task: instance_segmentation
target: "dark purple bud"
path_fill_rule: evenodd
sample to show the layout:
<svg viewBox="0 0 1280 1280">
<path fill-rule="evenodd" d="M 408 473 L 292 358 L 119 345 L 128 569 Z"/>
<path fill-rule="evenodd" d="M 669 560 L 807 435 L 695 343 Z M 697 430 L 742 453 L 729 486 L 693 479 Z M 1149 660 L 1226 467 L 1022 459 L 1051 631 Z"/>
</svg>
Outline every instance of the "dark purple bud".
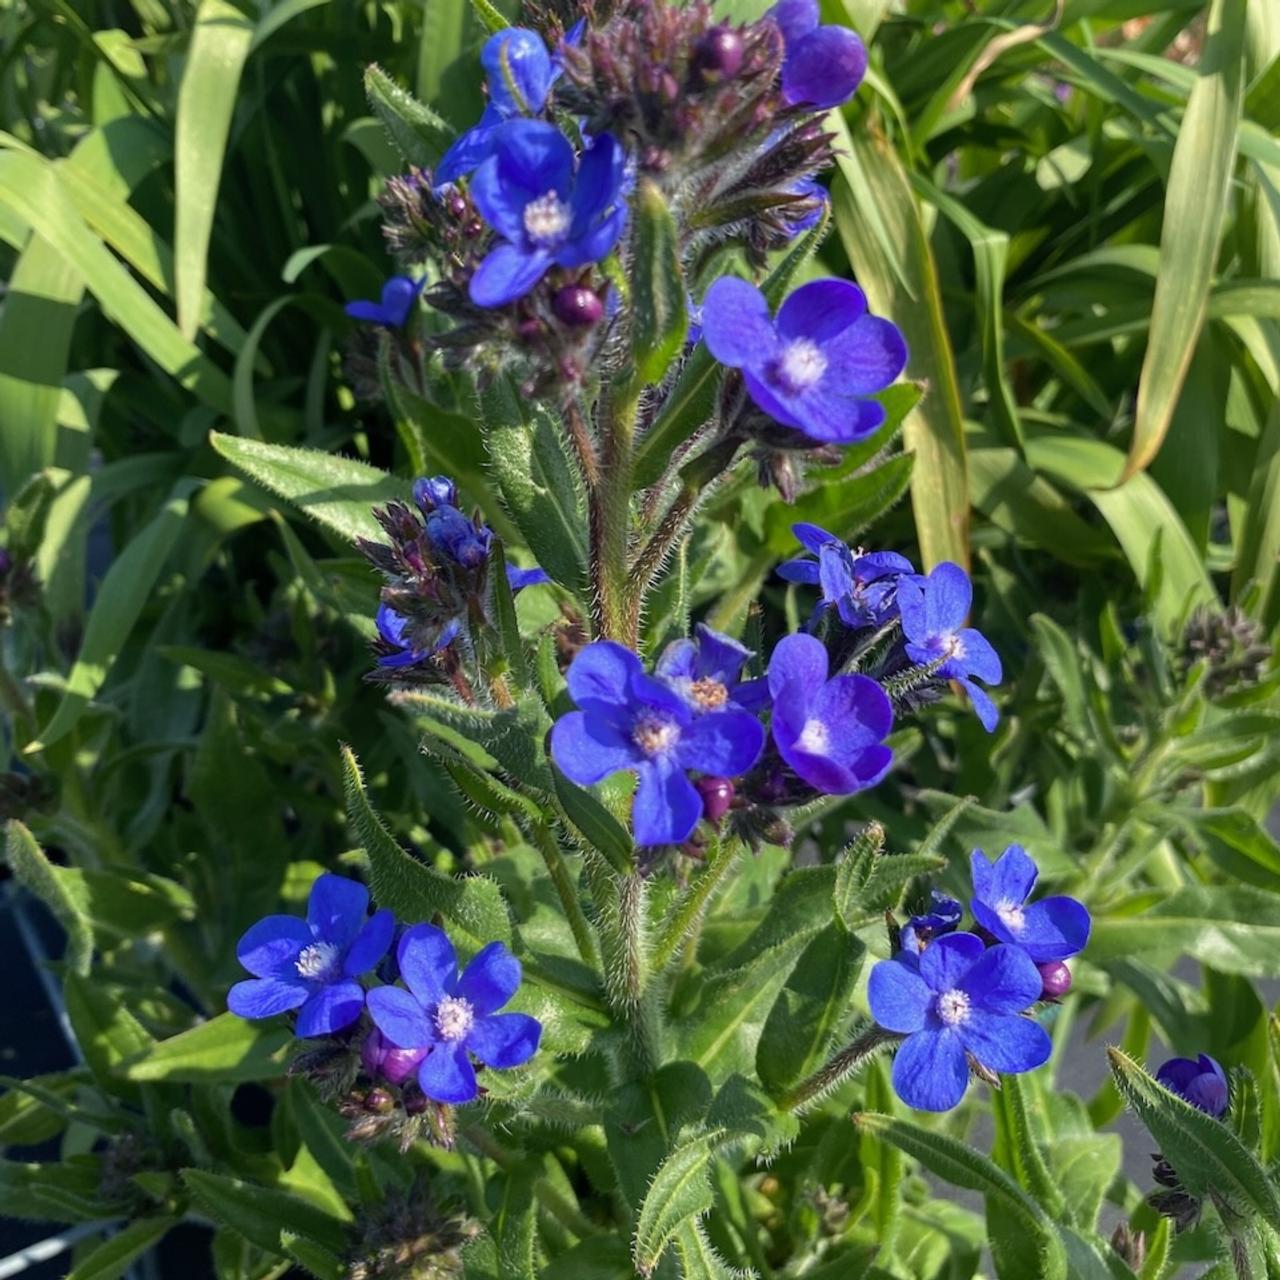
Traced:
<svg viewBox="0 0 1280 1280">
<path fill-rule="evenodd" d="M 395 1108 L 395 1100 L 387 1090 L 380 1088 L 376 1088 L 369 1091 L 364 1100 L 364 1109 L 373 1114 L 387 1114 Z"/>
<path fill-rule="evenodd" d="M 428 1110 L 429 1100 L 421 1091 L 415 1089 L 403 1096 L 403 1103 L 406 1113 L 410 1116 L 418 1116 L 423 1114 Z"/>
<path fill-rule="evenodd" d="M 1042 999 L 1057 999 L 1068 993 L 1072 985 L 1072 976 L 1069 968 L 1063 961 L 1049 961 L 1037 965 L 1042 978 Z"/>
<path fill-rule="evenodd" d="M 735 795 L 735 786 L 729 778 L 709 776 L 696 780 L 695 785 L 703 800 L 703 812 L 706 819 L 714 824 L 719 822 L 731 808 Z"/>
<path fill-rule="evenodd" d="M 722 26 L 712 28 L 696 43 L 693 56 L 693 67 L 703 80 L 709 83 L 718 83 L 736 76 L 743 65 L 745 51 L 741 36 L 731 28 Z"/>
<path fill-rule="evenodd" d="M 434 477 L 421 477 L 414 482 L 412 491 L 415 502 L 425 515 L 442 506 L 458 506 L 458 496 L 456 484 L 447 476 L 436 476 Z"/>
<path fill-rule="evenodd" d="M 450 214 L 455 218 L 459 218 L 466 212 L 467 206 L 465 200 L 459 195 L 455 193 L 449 199 L 446 206 Z"/>
<path fill-rule="evenodd" d="M 485 224 L 479 218 L 470 220 L 463 228 L 463 232 L 466 237 L 474 239 L 478 237 L 483 233 Z"/>
<path fill-rule="evenodd" d="M 424 1049 L 402 1049 L 392 1044 L 376 1029 L 372 1029 L 361 1045 L 361 1059 L 364 1070 L 370 1078 L 398 1086 L 414 1075 L 426 1054 Z"/>
<path fill-rule="evenodd" d="M 557 291 L 552 300 L 552 309 L 557 318 L 568 327 L 590 327 L 599 322 L 603 315 L 604 309 L 602 301 L 594 291 L 582 285 L 565 286 Z"/>
</svg>

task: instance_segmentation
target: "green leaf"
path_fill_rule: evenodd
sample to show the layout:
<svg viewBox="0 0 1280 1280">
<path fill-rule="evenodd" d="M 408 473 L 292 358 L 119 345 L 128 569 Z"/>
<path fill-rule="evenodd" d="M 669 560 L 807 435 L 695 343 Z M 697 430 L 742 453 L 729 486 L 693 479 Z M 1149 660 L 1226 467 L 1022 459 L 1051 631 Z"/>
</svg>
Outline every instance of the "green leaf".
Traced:
<svg viewBox="0 0 1280 1280">
<path fill-rule="evenodd" d="M 227 0 L 200 0 L 178 95 L 175 126 L 176 252 L 176 297 L 179 329 L 185 338 L 194 338 L 203 308 L 207 258 L 223 162 L 243 64 L 249 51 L 254 26 Z"/>
<path fill-rule="evenodd" d="M 1205 44 L 1197 65 L 1197 75 L 1175 143 L 1169 176 L 1148 345 L 1141 372 L 1132 440 L 1120 484 L 1149 464 L 1165 438 L 1198 340 L 1225 222 L 1235 160 L 1244 82 L 1243 48 L 1246 0 L 1213 0 L 1209 7 Z"/>
<path fill-rule="evenodd" d="M 160 1241 L 177 1222 L 176 1218 L 161 1216 L 134 1220 L 80 1256 L 73 1268 L 67 1273 L 66 1280 L 115 1280 L 124 1275 L 132 1263 Z"/>
<path fill-rule="evenodd" d="M 536 1205 L 534 1190 L 538 1175 L 537 1165 L 526 1163 L 513 1170 L 503 1181 L 501 1198 L 490 1229 L 496 1241 L 499 1280 L 537 1280 L 535 1247 L 536 1227 Z"/>
<path fill-rule="evenodd" d="M 413 922 L 427 921 L 438 912 L 469 937 L 477 949 L 495 940 L 511 944 L 511 924 L 500 889 L 495 882 L 479 876 L 452 879 L 413 859 L 395 841 L 368 799 L 359 765 L 351 750 L 343 745 L 341 751 L 348 820 L 368 855 L 373 896 L 380 906 L 392 909 L 400 919 Z"/>
<path fill-rule="evenodd" d="M 99 1082 L 109 1089 L 121 1064 L 151 1048 L 154 1042 L 143 1026 L 122 1003 L 119 991 L 73 973 L 67 975 L 64 982 L 64 995 L 68 1017 L 85 1060 Z"/>
<path fill-rule="evenodd" d="M 1229 1128 L 1158 1084 L 1143 1068 L 1114 1046 L 1107 1051 L 1117 1088 L 1139 1116 L 1189 1192 L 1197 1196 L 1225 1200 L 1240 1216 L 1259 1217 L 1274 1230 L 1280 1230 L 1280 1197 L 1263 1168 Z"/>
<path fill-rule="evenodd" d="M 344 1280 L 350 1273 L 344 1261 L 335 1253 L 293 1231 L 284 1230 L 280 1233 L 281 1249 L 319 1280 Z"/>
<path fill-rule="evenodd" d="M 1237 558 L 1232 583 L 1232 597 L 1237 600 L 1255 580 L 1261 589 L 1256 612 L 1267 628 L 1274 627 L 1280 620 L 1280 400 L 1276 401 L 1270 413 L 1252 465 L 1247 507 L 1237 541 Z"/>
<path fill-rule="evenodd" d="M 411 488 L 406 482 L 359 461 L 314 450 L 270 444 L 211 431 L 209 441 L 214 449 L 268 492 L 274 493 L 349 543 L 361 537 L 378 541 L 386 538 L 371 513 L 373 507 L 395 500 L 411 502 Z"/>
<path fill-rule="evenodd" d="M 648 179 L 643 179 L 633 203 L 632 324 L 632 354 L 638 381 L 646 385 L 660 382 L 683 347 L 688 327 L 688 308 L 675 222 L 657 185 Z"/>
<path fill-rule="evenodd" d="M 67 681 L 63 697 L 50 721 L 26 749 L 30 753 L 42 751 L 70 733 L 102 684 L 138 620 L 181 533 L 189 505 L 184 484 L 180 486 L 155 516 L 116 557 L 104 578 L 88 620 L 83 642 Z"/>
<path fill-rule="evenodd" d="M 5 859 L 17 882 L 42 901 L 66 932 L 67 942 L 63 962 L 71 972 L 86 978 L 91 968 L 94 943 L 92 924 L 84 910 L 83 903 L 59 873 L 61 869 L 49 862 L 43 851 L 25 826 L 15 819 L 6 824 Z"/>
<path fill-rule="evenodd" d="M 774 502 L 767 509 L 765 520 L 765 535 L 769 551 L 778 557 L 792 553 L 797 545 L 791 526 L 797 522 L 816 523 L 845 541 L 854 542 L 858 534 L 896 503 L 906 491 L 912 474 L 914 459 L 909 455 L 899 455 L 866 472 L 824 485 L 800 497 L 793 503 Z"/>
<path fill-rule="evenodd" d="M 509 674 L 520 691 L 529 691 L 532 687 L 532 678 L 525 652 L 524 643 L 520 634 L 513 593 L 507 577 L 507 563 L 503 546 L 499 540 L 495 540 L 490 556 L 489 571 L 496 628 Z"/>
<path fill-rule="evenodd" d="M 572 827 L 588 845 L 601 853 L 615 870 L 622 874 L 630 874 L 634 869 L 634 848 L 630 835 L 592 793 L 571 783 L 553 764 L 552 773 L 557 798 Z"/>
<path fill-rule="evenodd" d="M 386 129 L 394 146 L 406 163 L 423 168 L 434 167 L 453 138 L 453 131 L 446 121 L 404 89 L 399 86 L 378 66 L 372 65 L 366 69 L 364 81 L 366 94 L 375 113 Z"/>
<path fill-rule="evenodd" d="M 282 1075 L 294 1040 L 288 1028 L 272 1022 L 250 1022 L 229 1012 L 225 1012 L 129 1057 L 117 1066 L 116 1073 L 126 1079 L 138 1082 L 223 1083 L 274 1079 Z"/>
<path fill-rule="evenodd" d="M 756 1069 L 760 1079 L 773 1093 L 780 1095 L 819 1067 L 850 1019 L 853 995 L 865 955 L 865 946 L 838 920 L 833 920 L 814 936 L 801 955 L 767 1017 L 756 1051 Z"/>
<path fill-rule="evenodd" d="M 182 1170 L 183 1181 L 200 1207 L 218 1222 L 236 1232 L 258 1247 L 278 1256 L 285 1256 L 281 1233 L 288 1232 L 336 1254 L 344 1254 L 347 1242 L 344 1224 L 297 1196 L 236 1178 L 192 1168 Z"/>
<path fill-rule="evenodd" d="M 675 1147 L 659 1167 L 639 1208 L 632 1246 L 632 1257 L 639 1274 L 648 1277 L 653 1273 L 672 1238 L 682 1225 L 706 1212 L 714 1204 L 714 1195 L 709 1177 L 710 1165 L 715 1152 L 724 1143 L 724 1134 L 717 1131 L 697 1137 Z"/>
<path fill-rule="evenodd" d="M 492 34 L 507 29 L 511 25 L 501 12 L 488 0 L 471 0 L 472 9 L 488 31 Z"/>
<path fill-rule="evenodd" d="M 1280 845 L 1254 816 L 1242 807 L 1222 809 L 1206 809 L 1193 811 L 1189 816 L 1188 825 L 1202 840 L 1210 857 L 1236 879 L 1275 892 L 1280 890 Z"/>
</svg>

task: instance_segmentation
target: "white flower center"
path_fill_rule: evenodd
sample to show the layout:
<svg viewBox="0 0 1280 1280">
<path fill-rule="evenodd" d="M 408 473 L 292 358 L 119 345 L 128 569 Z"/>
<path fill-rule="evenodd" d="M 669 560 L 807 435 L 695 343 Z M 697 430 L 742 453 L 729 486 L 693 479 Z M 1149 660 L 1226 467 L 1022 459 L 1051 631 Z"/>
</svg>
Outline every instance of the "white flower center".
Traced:
<svg viewBox="0 0 1280 1280">
<path fill-rule="evenodd" d="M 646 716 L 639 719 L 633 728 L 632 737 L 637 746 L 647 755 L 651 757 L 663 754 L 675 746 L 680 736 L 680 726 L 673 721 L 655 716 Z"/>
<path fill-rule="evenodd" d="M 1010 899 L 1002 899 L 994 905 L 993 909 L 996 915 L 1010 932 L 1016 935 L 1021 933 L 1025 927 L 1025 917 L 1022 905 Z"/>
<path fill-rule="evenodd" d="M 957 989 L 951 989 L 939 995 L 936 1002 L 936 1012 L 941 1021 L 946 1025 L 952 1027 L 960 1025 L 968 1019 L 970 1011 L 970 999 L 966 993 Z"/>
<path fill-rule="evenodd" d="M 565 237 L 571 222 L 571 214 L 568 204 L 561 200 L 555 191 L 551 190 L 526 205 L 523 214 L 524 227 L 529 236 L 536 244 L 545 246 L 557 243 Z"/>
<path fill-rule="evenodd" d="M 949 634 L 944 639 L 944 645 L 949 656 L 953 658 L 963 658 L 965 655 L 965 648 L 962 638 L 955 634 Z"/>
<path fill-rule="evenodd" d="M 445 1041 L 455 1042 L 463 1038 L 471 1028 L 475 1020 L 474 1009 L 465 998 L 446 996 L 438 1004 L 435 1017 L 437 1031 Z"/>
<path fill-rule="evenodd" d="M 777 361 L 777 378 L 788 391 L 795 393 L 805 391 L 817 383 L 827 369 L 827 359 L 817 345 L 811 339 L 800 338 L 792 341 L 784 347 Z"/>
<path fill-rule="evenodd" d="M 332 976 L 337 964 L 340 949 L 334 943 L 318 942 L 306 946 L 300 952 L 295 963 L 296 970 L 301 977 L 312 980 L 324 980 Z"/>
<path fill-rule="evenodd" d="M 815 718 L 807 721 L 795 744 L 798 749 L 810 754 L 822 755 L 827 752 L 829 745 L 829 734 L 826 724 Z"/>
<path fill-rule="evenodd" d="M 692 682 L 690 692 L 692 699 L 697 706 L 704 710 L 718 710 L 724 707 L 728 700 L 728 689 L 723 683 L 711 677 L 704 677 Z"/>
</svg>

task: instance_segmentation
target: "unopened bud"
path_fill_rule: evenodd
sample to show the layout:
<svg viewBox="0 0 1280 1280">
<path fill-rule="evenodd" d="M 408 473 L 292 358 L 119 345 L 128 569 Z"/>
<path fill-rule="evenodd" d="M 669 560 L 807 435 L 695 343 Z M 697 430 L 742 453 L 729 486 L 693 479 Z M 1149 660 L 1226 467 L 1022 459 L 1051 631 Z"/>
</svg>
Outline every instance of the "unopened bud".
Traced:
<svg viewBox="0 0 1280 1280">
<path fill-rule="evenodd" d="M 557 291 L 552 300 L 552 309 L 557 318 L 563 323 L 572 327 L 590 327 L 599 322 L 603 315 L 604 308 L 599 296 L 591 289 L 578 285 L 564 287 Z"/>
<path fill-rule="evenodd" d="M 732 806 L 736 794 L 733 782 L 728 778 L 713 776 L 697 779 L 695 786 L 702 798 L 704 817 L 713 824 L 719 823 Z"/>
<path fill-rule="evenodd" d="M 1072 976 L 1069 968 L 1063 961 L 1051 961 L 1037 965 L 1042 979 L 1042 999 L 1058 999 L 1070 991 L 1072 984 Z"/>
<path fill-rule="evenodd" d="M 693 53 L 693 68 L 706 83 L 718 83 L 736 76 L 742 67 L 745 53 L 742 37 L 732 28 L 722 26 L 712 28 L 698 41 Z"/>
</svg>

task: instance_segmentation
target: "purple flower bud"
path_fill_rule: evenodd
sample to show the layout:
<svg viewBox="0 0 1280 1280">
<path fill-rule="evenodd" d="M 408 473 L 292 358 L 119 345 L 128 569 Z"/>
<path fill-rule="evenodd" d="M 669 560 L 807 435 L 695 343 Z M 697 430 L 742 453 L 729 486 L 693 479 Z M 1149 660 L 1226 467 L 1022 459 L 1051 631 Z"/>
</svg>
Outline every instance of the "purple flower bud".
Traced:
<svg viewBox="0 0 1280 1280">
<path fill-rule="evenodd" d="M 738 32 L 729 27 L 720 26 L 712 28 L 698 41 L 693 54 L 693 67 L 707 83 L 717 83 L 733 78 L 741 69 L 745 55 L 743 41 Z"/>
<path fill-rule="evenodd" d="M 398 1086 L 415 1074 L 419 1065 L 426 1055 L 427 1049 L 402 1049 L 396 1046 L 376 1028 L 368 1033 L 361 1046 L 361 1060 L 365 1073 L 373 1079 Z"/>
<path fill-rule="evenodd" d="M 565 286 L 557 291 L 552 300 L 552 309 L 557 318 L 567 326 L 589 328 L 599 322 L 603 315 L 604 308 L 599 296 L 592 290 L 583 285 Z"/>
<path fill-rule="evenodd" d="M 1156 1078 L 1159 1083 L 1208 1115 L 1219 1118 L 1227 1111 L 1230 1101 L 1228 1080 L 1222 1066 L 1209 1055 L 1201 1054 L 1197 1059 L 1175 1058 L 1168 1061 L 1158 1071 Z"/>
<path fill-rule="evenodd" d="M 426 1095 L 416 1088 L 410 1093 L 406 1094 L 403 1100 L 406 1113 L 410 1116 L 422 1115 L 427 1109 L 429 1104 Z"/>
<path fill-rule="evenodd" d="M 427 517 L 427 536 L 434 550 L 465 568 L 477 568 L 487 560 L 492 534 L 488 528 L 477 529 L 474 523 L 454 506 L 440 506 Z"/>
<path fill-rule="evenodd" d="M 717 824 L 731 808 L 735 795 L 735 788 L 732 780 L 722 777 L 709 776 L 698 779 L 694 784 L 703 801 L 703 815 L 710 823 Z"/>
<path fill-rule="evenodd" d="M 1063 961 L 1050 961 L 1037 965 L 1042 979 L 1042 999 L 1058 999 L 1070 991 L 1072 984 L 1072 976 L 1069 968 Z"/>
<path fill-rule="evenodd" d="M 415 502 L 426 516 L 441 506 L 457 507 L 458 503 L 458 494 L 456 485 L 449 477 L 443 476 L 421 477 L 414 482 L 412 491 Z"/>
<path fill-rule="evenodd" d="M 373 1114 L 386 1114 L 393 1110 L 395 1105 L 395 1100 L 387 1090 L 380 1088 L 375 1088 L 366 1095 L 364 1103 L 365 1110 Z"/>
</svg>

